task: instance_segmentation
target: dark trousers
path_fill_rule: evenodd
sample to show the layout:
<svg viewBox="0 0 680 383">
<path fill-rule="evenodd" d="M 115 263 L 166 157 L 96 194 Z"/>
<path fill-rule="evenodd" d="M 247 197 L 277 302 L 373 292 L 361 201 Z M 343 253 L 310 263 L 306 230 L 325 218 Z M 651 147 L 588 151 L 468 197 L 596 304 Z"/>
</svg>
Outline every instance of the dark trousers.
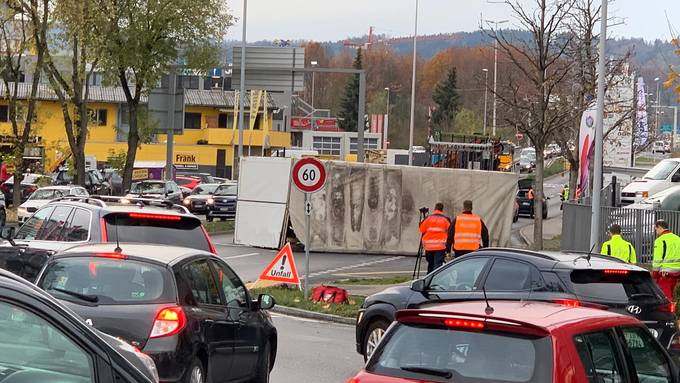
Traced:
<svg viewBox="0 0 680 383">
<path fill-rule="evenodd" d="M 446 251 L 444 250 L 437 250 L 435 251 L 425 251 L 425 256 L 428 264 L 427 273 L 428 275 L 433 271 L 439 267 L 444 263 Z"/>
</svg>

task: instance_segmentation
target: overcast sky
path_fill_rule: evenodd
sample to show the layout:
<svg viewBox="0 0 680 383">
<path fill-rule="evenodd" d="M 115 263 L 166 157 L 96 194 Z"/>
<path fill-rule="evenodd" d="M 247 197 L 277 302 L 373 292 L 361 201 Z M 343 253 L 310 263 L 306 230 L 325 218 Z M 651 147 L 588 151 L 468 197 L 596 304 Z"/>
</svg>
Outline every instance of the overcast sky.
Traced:
<svg viewBox="0 0 680 383">
<path fill-rule="evenodd" d="M 367 33 L 369 26 L 375 26 L 375 33 L 393 36 L 408 36 L 413 34 L 415 0 L 249 0 L 248 5 L 248 41 L 282 39 L 299 39 L 321 41 L 338 41 L 350 36 L 359 36 Z M 429 34 L 478 30 L 480 15 L 487 19 L 509 19 L 507 7 L 501 4 L 492 4 L 484 0 L 420 0 L 419 34 Z M 613 27 L 612 34 L 616 37 L 641 37 L 649 40 L 671 38 L 666 16 L 675 21 L 675 31 L 680 30 L 680 0 L 610 0 L 610 14 L 626 24 Z M 228 0 L 228 4 L 234 15 L 241 19 L 242 11 L 242 0 Z M 229 30 L 228 38 L 241 39 L 241 25 L 240 21 Z M 533 0 L 520 0 L 529 3 Z"/>
</svg>

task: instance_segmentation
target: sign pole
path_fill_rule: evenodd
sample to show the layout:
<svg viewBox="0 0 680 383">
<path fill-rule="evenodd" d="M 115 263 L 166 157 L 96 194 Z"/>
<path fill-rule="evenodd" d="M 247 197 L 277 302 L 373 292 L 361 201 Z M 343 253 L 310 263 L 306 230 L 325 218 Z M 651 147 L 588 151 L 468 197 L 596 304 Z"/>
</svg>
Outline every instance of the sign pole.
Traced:
<svg viewBox="0 0 680 383">
<path fill-rule="evenodd" d="M 310 193 L 305 193 L 305 218 L 306 232 L 305 237 L 306 241 L 305 246 L 305 264 L 304 287 L 304 299 L 307 300 L 309 296 L 309 282 L 310 260 L 311 230 L 311 225 L 310 221 L 311 215 L 311 208 Z"/>
</svg>

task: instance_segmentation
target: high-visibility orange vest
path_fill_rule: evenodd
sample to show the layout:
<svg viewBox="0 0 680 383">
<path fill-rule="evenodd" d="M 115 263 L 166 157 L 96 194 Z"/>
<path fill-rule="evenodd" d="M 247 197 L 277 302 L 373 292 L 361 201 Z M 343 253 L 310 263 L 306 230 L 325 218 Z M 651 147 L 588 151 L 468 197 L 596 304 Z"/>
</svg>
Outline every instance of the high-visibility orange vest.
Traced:
<svg viewBox="0 0 680 383">
<path fill-rule="evenodd" d="M 448 232 L 450 225 L 450 220 L 440 211 L 434 211 L 433 214 L 428 217 L 421 223 L 420 228 L 422 235 L 422 243 L 425 251 L 432 251 L 445 250 L 448 236 Z"/>
<path fill-rule="evenodd" d="M 534 198 L 534 194 L 533 189 L 529 189 L 527 193 L 527 197 L 529 200 L 533 200 Z"/>
<path fill-rule="evenodd" d="M 482 234 L 482 221 L 479 216 L 472 214 L 461 214 L 456 217 L 455 226 L 455 232 L 453 240 L 453 250 L 471 251 L 478 250 L 481 246 Z"/>
</svg>

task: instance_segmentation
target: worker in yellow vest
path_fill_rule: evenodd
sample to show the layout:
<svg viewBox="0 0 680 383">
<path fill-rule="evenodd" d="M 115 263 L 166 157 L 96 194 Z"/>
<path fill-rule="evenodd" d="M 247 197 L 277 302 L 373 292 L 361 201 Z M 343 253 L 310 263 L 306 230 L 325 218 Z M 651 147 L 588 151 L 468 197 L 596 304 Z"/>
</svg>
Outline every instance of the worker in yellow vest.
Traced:
<svg viewBox="0 0 680 383">
<path fill-rule="evenodd" d="M 609 230 L 610 236 L 610 240 L 603 243 L 601 250 L 601 254 L 611 256 L 619 259 L 627 263 L 636 264 L 636 254 L 635 249 L 632 244 L 622 238 L 621 233 L 621 226 L 617 224 L 613 224 Z"/>
<path fill-rule="evenodd" d="M 653 265 L 653 276 L 655 281 L 670 301 L 674 301 L 673 296 L 673 292 L 680 276 L 680 238 L 669 230 L 669 226 L 667 222 L 663 220 L 658 220 L 655 224 L 655 229 L 657 237 L 654 243 L 654 249 L 652 267 Z"/>
</svg>

